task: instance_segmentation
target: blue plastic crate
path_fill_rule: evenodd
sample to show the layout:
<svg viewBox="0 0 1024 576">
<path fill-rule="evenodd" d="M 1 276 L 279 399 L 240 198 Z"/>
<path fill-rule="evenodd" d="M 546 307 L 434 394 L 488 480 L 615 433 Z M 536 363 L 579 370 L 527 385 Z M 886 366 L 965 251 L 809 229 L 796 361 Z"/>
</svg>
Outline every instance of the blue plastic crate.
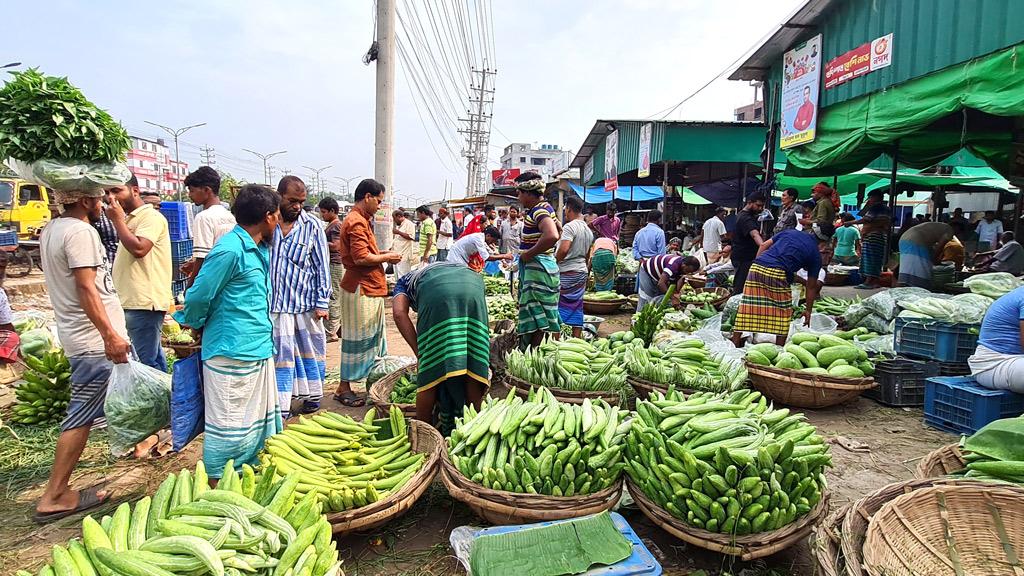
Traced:
<svg viewBox="0 0 1024 576">
<path fill-rule="evenodd" d="M 973 354 L 977 346 L 979 324 L 956 324 L 940 322 L 923 322 L 912 319 L 897 317 L 895 321 L 894 346 L 896 354 L 931 360 L 964 363 Z"/>
<path fill-rule="evenodd" d="M 182 240 L 191 238 L 191 233 L 189 223 L 189 217 L 190 209 L 189 204 L 175 201 L 163 201 L 160 206 L 160 212 L 168 220 L 170 239 L 174 241 Z"/>
<path fill-rule="evenodd" d="M 0 230 L 0 246 L 18 246 L 19 243 L 18 232 L 14 230 Z"/>
<path fill-rule="evenodd" d="M 663 570 L 660 564 L 645 546 L 635 532 L 620 514 L 611 511 L 610 516 L 615 526 L 632 545 L 632 554 L 629 558 L 610 566 L 596 566 L 586 572 L 582 573 L 583 576 L 658 576 L 662 574 Z M 540 526 L 546 526 L 571 520 L 562 520 L 532 524 L 492 527 L 479 530 L 473 534 L 474 538 L 480 536 L 510 533 Z"/>
<path fill-rule="evenodd" d="M 193 248 L 193 239 L 186 239 L 182 240 L 171 240 L 171 249 L 172 261 L 176 269 L 177 265 L 192 258 Z"/>
<path fill-rule="evenodd" d="M 185 290 L 186 286 L 187 279 L 183 279 L 181 280 L 176 280 L 172 281 L 172 296 L 176 297 L 183 294 Z"/>
<path fill-rule="evenodd" d="M 927 379 L 925 387 L 924 420 L 928 425 L 957 434 L 972 434 L 994 420 L 1019 416 L 1024 413 L 1024 395 L 1014 393 L 1007 390 L 993 390 L 980 386 L 972 377 L 934 377 Z"/>
</svg>

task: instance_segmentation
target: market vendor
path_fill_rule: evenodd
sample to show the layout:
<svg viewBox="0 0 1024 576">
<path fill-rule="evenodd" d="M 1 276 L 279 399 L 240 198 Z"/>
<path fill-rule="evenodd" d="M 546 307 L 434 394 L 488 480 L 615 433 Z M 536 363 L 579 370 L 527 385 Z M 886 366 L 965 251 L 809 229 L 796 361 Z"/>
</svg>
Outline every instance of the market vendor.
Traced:
<svg viewBox="0 0 1024 576">
<path fill-rule="evenodd" d="M 446 261 L 468 267 L 471 259 L 475 256 L 485 261 L 512 260 L 513 254 L 499 254 L 490 252 L 489 245 L 497 245 L 500 241 L 500 233 L 496 227 L 488 226 L 484 231 L 465 235 L 455 241 L 449 250 Z"/>
<path fill-rule="evenodd" d="M 577 338 L 581 336 L 584 323 L 583 298 L 589 276 L 590 265 L 589 261 L 594 235 L 582 218 L 583 202 L 577 197 L 573 196 L 565 199 L 564 217 L 565 221 L 555 253 L 555 259 L 558 264 L 560 279 L 560 289 L 558 306 L 561 323 L 572 327 L 573 336 Z"/>
<path fill-rule="evenodd" d="M 949 224 L 938 222 L 924 222 L 909 229 L 899 240 L 900 263 L 898 281 L 899 285 L 917 287 L 928 289 L 932 287 L 932 271 L 934 264 L 940 261 L 943 249 L 954 236 L 953 229 Z"/>
<path fill-rule="evenodd" d="M 553 253 L 560 234 L 555 216 L 555 210 L 543 197 L 545 184 L 540 173 L 531 171 L 522 174 L 515 180 L 519 200 L 524 210 L 524 221 L 519 259 L 519 313 L 517 325 L 517 332 L 524 343 L 536 346 L 542 342 L 545 333 L 557 333 L 561 330 L 558 308 L 560 281 L 558 266 Z"/>
<path fill-rule="evenodd" d="M 670 284 L 676 284 L 677 289 L 681 289 L 686 275 L 695 274 L 700 268 L 700 262 L 693 256 L 665 255 L 658 255 L 644 260 L 640 267 L 640 276 L 642 280 L 638 288 L 638 310 L 642 309 L 647 303 L 657 303 L 659 298 L 668 291 Z M 678 306 L 678 298 L 673 303 Z"/>
<path fill-rule="evenodd" d="M 793 307 L 791 286 L 794 282 L 807 285 L 804 321 L 809 325 L 812 312 L 822 284 L 818 277 L 822 266 L 821 249 L 830 242 L 835 230 L 828 223 L 815 227 L 812 234 L 787 229 L 761 244 L 756 258 L 750 269 L 736 317 L 732 339 L 737 347 L 742 346 L 743 332 L 775 334 L 778 345 L 784 345 L 790 328 Z M 799 270 L 807 270 L 807 279 L 795 275 Z"/>
<path fill-rule="evenodd" d="M 1007 389 L 1019 393 L 1024 393 L 1024 287 L 1019 287 L 997 299 L 989 308 L 984 317 L 981 327 L 976 351 L 968 360 L 972 375 L 981 386 L 992 389 Z"/>
<path fill-rule="evenodd" d="M 833 256 L 831 262 L 836 264 L 852 266 L 858 266 L 862 249 L 861 236 L 859 230 L 853 226 L 854 216 L 849 213 L 843 213 L 841 217 L 843 225 L 836 230 L 833 240 Z"/>
<path fill-rule="evenodd" d="M 282 410 L 279 406 L 277 381 L 275 373 L 273 330 L 270 309 L 270 249 L 279 221 L 281 197 L 268 186 L 249 184 L 242 187 L 232 209 L 238 225 L 217 242 L 207 255 L 192 286 L 186 293 L 184 308 L 173 316 L 181 324 L 203 332 L 201 355 L 205 417 L 205 435 L 203 443 L 203 462 L 211 479 L 218 479 L 227 460 L 233 460 L 236 467 L 246 464 L 255 465 L 265 439 L 283 430 Z"/>
<path fill-rule="evenodd" d="M 614 240 L 604 237 L 600 237 L 595 239 L 591 249 L 590 261 L 595 280 L 594 291 L 609 291 L 613 289 L 615 278 L 615 266 L 618 248 Z"/>
<path fill-rule="evenodd" d="M 864 282 L 855 288 L 862 289 L 870 289 L 879 287 L 879 281 L 883 267 L 887 259 L 886 248 L 891 229 L 891 213 L 881 190 L 872 190 L 868 195 L 864 205 L 860 212 L 860 218 L 851 224 L 862 226 L 861 234 L 862 254 L 860 267 L 861 273 L 864 277 Z"/>
<path fill-rule="evenodd" d="M 977 255 L 983 258 L 976 267 L 979 271 L 992 272 L 1006 272 L 1017 277 L 1024 272 L 1024 246 L 1015 240 L 1013 232 L 1004 232 L 1001 237 L 1001 244 L 998 250 L 981 253 Z"/>
<path fill-rule="evenodd" d="M 392 305 L 393 316 L 397 328 L 418 359 L 416 409 L 416 419 L 430 423 L 436 422 L 442 434 L 447 435 L 454 427 L 455 418 L 461 416 L 463 407 L 469 402 L 479 409 L 489 381 L 489 329 L 484 287 L 482 276 L 463 265 L 440 261 L 401 277 L 396 283 Z M 415 326 L 410 316 L 410 309 L 417 312 Z"/>
</svg>

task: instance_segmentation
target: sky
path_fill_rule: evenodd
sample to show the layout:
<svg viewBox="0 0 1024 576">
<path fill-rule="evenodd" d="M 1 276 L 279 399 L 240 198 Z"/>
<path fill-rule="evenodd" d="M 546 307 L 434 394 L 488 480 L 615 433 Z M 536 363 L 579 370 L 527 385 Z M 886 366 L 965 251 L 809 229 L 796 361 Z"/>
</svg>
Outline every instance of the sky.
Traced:
<svg viewBox="0 0 1024 576">
<path fill-rule="evenodd" d="M 322 173 L 329 192 L 340 190 L 339 179 L 373 176 L 375 68 L 360 61 L 374 37 L 372 0 L 165 0 L 158 2 L 48 0 L 41 2 L 18 2 L 6 8 L 6 23 L 41 23 L 5 27 L 0 65 L 17 60 L 51 75 L 66 76 L 99 106 L 106 109 L 134 135 L 156 137 L 163 135 L 145 121 L 176 127 L 207 122 L 179 138 L 180 158 L 198 167 L 201 147 L 215 147 L 216 167 L 246 181 L 262 181 L 262 163 L 242 148 L 264 153 L 288 151 L 270 160 L 279 178 L 284 168 L 310 182 L 310 167 L 332 166 Z M 495 169 L 503 148 L 511 142 L 555 144 L 576 151 L 596 119 L 641 119 L 666 110 L 727 69 L 800 5 L 803 0 L 492 0 L 496 73 L 489 165 Z M 396 71 L 393 187 L 403 206 L 441 198 L 447 186 L 456 198 L 465 196 L 465 164 L 456 165 L 430 121 L 421 121 L 401 66 Z M 734 108 L 753 101 L 754 89 L 744 82 L 727 81 L 725 75 L 673 113 L 668 119 L 729 120 Z M 395 0 L 400 3 L 438 0 Z"/>
</svg>

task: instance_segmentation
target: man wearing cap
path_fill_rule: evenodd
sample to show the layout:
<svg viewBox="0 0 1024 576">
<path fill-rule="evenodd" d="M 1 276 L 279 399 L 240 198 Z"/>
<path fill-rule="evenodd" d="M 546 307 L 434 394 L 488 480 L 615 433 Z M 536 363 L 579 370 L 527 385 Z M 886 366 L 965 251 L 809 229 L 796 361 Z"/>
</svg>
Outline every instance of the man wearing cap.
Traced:
<svg viewBox="0 0 1024 576">
<path fill-rule="evenodd" d="M 737 215 L 732 244 L 731 261 L 735 270 L 733 282 L 733 294 L 741 294 L 749 271 L 758 253 L 758 249 L 764 241 L 760 233 L 760 223 L 758 219 L 764 208 L 764 197 L 755 193 L 748 198 L 745 206 Z"/>
<path fill-rule="evenodd" d="M 84 191 L 56 191 L 55 201 L 62 206 L 62 214 L 44 227 L 40 240 L 40 250 L 48 296 L 54 309 L 60 343 L 71 364 L 71 397 L 58 439 L 48 482 L 37 504 L 34 520 L 41 523 L 53 521 L 96 506 L 108 499 L 111 492 L 94 487 L 82 490 L 70 490 L 69 479 L 80 458 L 94 420 L 102 416 L 107 385 L 114 363 L 126 363 L 130 351 L 124 313 L 114 287 L 103 245 L 97 232 L 90 224 L 98 221 L 103 213 L 103 188 Z"/>
</svg>

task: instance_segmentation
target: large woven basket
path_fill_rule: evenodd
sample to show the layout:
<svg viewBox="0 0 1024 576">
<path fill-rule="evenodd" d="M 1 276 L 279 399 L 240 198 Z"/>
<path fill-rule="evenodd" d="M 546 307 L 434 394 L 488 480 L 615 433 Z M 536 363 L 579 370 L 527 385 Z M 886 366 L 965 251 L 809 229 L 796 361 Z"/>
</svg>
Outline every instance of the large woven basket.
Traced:
<svg viewBox="0 0 1024 576">
<path fill-rule="evenodd" d="M 420 470 L 413 475 L 400 490 L 370 505 L 341 512 L 327 514 L 327 518 L 335 535 L 376 528 L 385 524 L 408 511 L 423 494 L 433 481 L 439 469 L 442 452 L 445 451 L 444 440 L 438 431 L 428 424 L 417 420 L 408 420 L 411 448 L 413 452 L 426 454 L 427 456 Z"/>
<path fill-rule="evenodd" d="M 638 398 L 646 399 L 655 391 L 665 394 L 668 390 L 668 386 L 643 379 L 631 375 L 627 377 L 627 381 L 635 391 Z M 686 394 L 692 394 L 694 390 L 678 387 L 674 388 L 680 392 Z"/>
<path fill-rule="evenodd" d="M 172 343 L 164 339 L 161 344 L 164 347 L 172 350 L 178 359 L 183 359 L 188 357 L 195 353 L 201 352 L 201 344 L 197 343 Z"/>
<path fill-rule="evenodd" d="M 713 292 L 717 297 L 709 303 L 718 310 L 721 310 L 732 294 L 729 289 L 722 287 L 716 287 L 714 288 L 701 288 L 695 289 L 696 293 Z"/>
<path fill-rule="evenodd" d="M 815 526 L 809 539 L 810 550 L 815 560 L 816 576 L 843 576 L 845 572 L 845 560 L 842 553 L 841 544 L 841 529 L 842 523 L 850 508 L 849 503 L 829 513 L 824 520 Z"/>
<path fill-rule="evenodd" d="M 806 538 L 822 515 L 826 513 L 828 506 L 828 494 L 823 494 L 821 501 L 807 514 L 781 529 L 742 536 L 710 532 L 689 525 L 675 517 L 652 501 L 627 477 L 626 483 L 630 493 L 640 509 L 650 520 L 672 535 L 690 544 L 716 552 L 737 557 L 741 560 L 746 561 L 764 557 L 785 549 Z"/>
<path fill-rule="evenodd" d="M 904 494 L 938 485 L 951 485 L 963 482 L 971 482 L 945 479 L 917 479 L 890 484 L 851 503 L 848 512 L 842 522 L 842 527 L 840 531 L 842 555 L 846 576 L 866 576 L 867 573 L 863 566 L 863 557 L 862 553 L 865 536 L 871 519 L 884 504 Z"/>
<path fill-rule="evenodd" d="M 508 352 L 517 346 L 518 342 L 518 336 L 514 322 L 510 320 L 506 320 L 498 323 L 495 328 L 497 335 L 490 339 L 490 345 L 489 360 L 491 371 L 491 382 L 503 379 L 506 371 L 506 363 L 505 358 Z"/>
<path fill-rule="evenodd" d="M 913 477 L 922 479 L 944 477 L 965 468 L 966 463 L 958 443 L 953 443 L 935 450 L 924 457 L 918 464 Z"/>
<path fill-rule="evenodd" d="M 553 388 L 548 388 L 552 395 L 560 402 L 571 404 L 582 404 L 585 399 L 590 398 L 592 401 L 602 399 L 612 406 L 616 406 L 620 404 L 620 396 L 617 392 L 611 391 L 572 391 Z M 506 383 L 515 390 L 515 394 L 525 399 L 529 396 L 530 389 L 539 387 L 512 375 L 506 375 Z"/>
<path fill-rule="evenodd" d="M 607 315 L 616 313 L 628 300 L 625 298 L 612 300 L 594 301 L 583 300 L 584 313 L 595 315 Z"/>
<path fill-rule="evenodd" d="M 873 378 L 844 378 L 826 375 L 814 374 L 794 370 L 782 369 L 747 362 L 746 367 L 753 386 L 771 400 L 790 406 L 815 409 L 838 405 L 855 399 L 864 391 L 877 386 Z"/>
<path fill-rule="evenodd" d="M 499 525 L 522 524 L 576 518 L 609 510 L 618 503 L 622 489 L 621 480 L 608 488 L 588 495 L 565 497 L 518 493 L 493 490 L 472 482 L 461 473 L 450 460 L 447 450 L 443 448 L 441 458 L 441 478 L 452 497 L 464 503 L 485 521 Z"/>
<path fill-rule="evenodd" d="M 705 288 L 707 281 L 707 277 L 691 275 L 690 276 L 686 276 L 686 280 L 690 286 L 696 289 L 700 289 Z"/>
<path fill-rule="evenodd" d="M 865 565 L 869 576 L 993 576 L 1016 575 L 1024 573 L 1021 562 L 1024 552 L 1024 491 L 1021 487 L 974 484 L 926 487 L 886 503 L 871 519 L 863 548 Z"/>
<path fill-rule="evenodd" d="M 414 403 L 391 403 L 390 396 L 395 385 L 402 376 L 407 374 L 416 372 L 418 364 L 413 363 L 389 374 L 380 379 L 371 385 L 368 395 L 374 406 L 375 410 L 379 417 L 384 418 L 389 416 L 390 408 L 393 404 L 399 408 L 406 417 L 414 417 L 416 412 Z"/>
</svg>

